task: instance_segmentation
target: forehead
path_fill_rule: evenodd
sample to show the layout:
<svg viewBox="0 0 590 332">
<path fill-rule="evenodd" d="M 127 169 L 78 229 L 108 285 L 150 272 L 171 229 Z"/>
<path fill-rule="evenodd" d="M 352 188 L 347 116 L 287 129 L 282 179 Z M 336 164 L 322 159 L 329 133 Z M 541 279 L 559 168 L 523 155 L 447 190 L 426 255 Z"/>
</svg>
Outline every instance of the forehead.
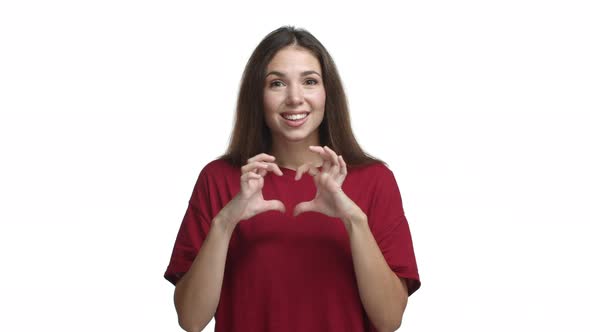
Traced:
<svg viewBox="0 0 590 332">
<path fill-rule="evenodd" d="M 321 72 L 321 67 L 319 61 L 315 56 L 315 55 L 305 48 L 290 46 L 279 50 L 271 60 L 267 67 L 267 72 L 272 70 L 287 71 L 298 71 L 313 70 Z"/>
</svg>

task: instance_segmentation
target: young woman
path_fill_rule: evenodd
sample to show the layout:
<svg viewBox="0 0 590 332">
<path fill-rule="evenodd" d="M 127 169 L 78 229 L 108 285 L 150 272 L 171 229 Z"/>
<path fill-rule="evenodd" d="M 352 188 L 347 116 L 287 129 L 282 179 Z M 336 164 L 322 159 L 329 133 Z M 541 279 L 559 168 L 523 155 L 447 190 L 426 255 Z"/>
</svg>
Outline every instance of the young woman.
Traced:
<svg viewBox="0 0 590 332">
<path fill-rule="evenodd" d="M 400 326 L 408 296 L 421 287 L 408 223 L 405 217 L 398 187 L 393 174 L 383 162 L 368 155 L 360 147 L 352 133 L 345 94 L 334 62 L 322 44 L 306 30 L 282 27 L 268 34 L 254 51 L 244 71 L 238 99 L 236 121 L 227 153 L 203 167 L 198 177 L 164 277 L 176 285 L 174 301 L 181 327 L 188 331 L 201 331 L 215 316 L 215 331 L 393 331 Z"/>
</svg>

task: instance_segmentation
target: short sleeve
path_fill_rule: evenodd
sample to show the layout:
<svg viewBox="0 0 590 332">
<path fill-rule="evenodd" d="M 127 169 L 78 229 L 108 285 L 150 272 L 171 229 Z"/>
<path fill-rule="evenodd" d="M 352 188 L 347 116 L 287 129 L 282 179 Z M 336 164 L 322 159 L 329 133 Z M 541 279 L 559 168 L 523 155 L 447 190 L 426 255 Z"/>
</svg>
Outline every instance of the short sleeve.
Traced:
<svg viewBox="0 0 590 332">
<path fill-rule="evenodd" d="M 210 229 L 211 223 L 208 189 L 208 181 L 204 169 L 199 175 L 188 204 L 188 206 L 178 232 L 169 264 L 163 277 L 175 285 L 180 279 L 189 269 Z"/>
<path fill-rule="evenodd" d="M 398 277 L 407 279 L 408 289 L 408 295 L 412 294 L 421 286 L 409 225 L 404 212 L 400 192 L 394 176 L 390 169 L 383 165 L 375 170 L 374 178 L 375 178 L 373 194 L 367 216 L 372 233 L 388 264 L 392 270 Z"/>
</svg>

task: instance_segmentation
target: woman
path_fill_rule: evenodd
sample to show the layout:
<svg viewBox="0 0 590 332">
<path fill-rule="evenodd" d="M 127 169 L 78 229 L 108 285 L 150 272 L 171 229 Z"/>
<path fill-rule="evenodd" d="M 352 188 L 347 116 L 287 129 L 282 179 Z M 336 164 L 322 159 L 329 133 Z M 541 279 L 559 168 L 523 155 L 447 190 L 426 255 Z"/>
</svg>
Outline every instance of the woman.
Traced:
<svg viewBox="0 0 590 332">
<path fill-rule="evenodd" d="M 174 300 L 181 327 L 188 331 L 201 331 L 215 315 L 215 331 L 391 331 L 399 328 L 408 296 L 421 287 L 409 229 L 395 177 L 384 163 L 364 153 L 352 134 L 345 95 L 335 64 L 321 43 L 306 30 L 283 26 L 266 36 L 253 52 L 243 74 L 238 100 L 236 121 L 228 150 L 224 155 L 206 165 L 200 173 L 179 231 L 165 278 L 176 285 Z"/>
</svg>

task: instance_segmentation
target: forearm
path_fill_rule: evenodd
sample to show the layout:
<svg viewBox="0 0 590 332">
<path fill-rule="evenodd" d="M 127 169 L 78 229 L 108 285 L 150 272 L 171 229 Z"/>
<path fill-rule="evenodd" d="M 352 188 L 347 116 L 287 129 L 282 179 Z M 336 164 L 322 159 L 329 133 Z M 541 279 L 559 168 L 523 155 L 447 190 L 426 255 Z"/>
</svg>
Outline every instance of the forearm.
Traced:
<svg viewBox="0 0 590 332">
<path fill-rule="evenodd" d="M 187 331 L 200 331 L 207 325 L 214 315 L 219 302 L 226 261 L 227 253 L 233 227 L 227 226 L 217 216 L 212 222 L 210 230 L 190 268 L 177 284 L 174 295 L 174 300 L 180 326 Z"/>
<path fill-rule="evenodd" d="M 375 327 L 380 331 L 393 331 L 399 328 L 407 302 L 407 293 L 402 281 L 392 272 L 376 242 L 368 224 L 366 215 L 360 214 L 345 222 L 348 230 L 355 273 L 362 303 L 369 318 Z"/>
</svg>

